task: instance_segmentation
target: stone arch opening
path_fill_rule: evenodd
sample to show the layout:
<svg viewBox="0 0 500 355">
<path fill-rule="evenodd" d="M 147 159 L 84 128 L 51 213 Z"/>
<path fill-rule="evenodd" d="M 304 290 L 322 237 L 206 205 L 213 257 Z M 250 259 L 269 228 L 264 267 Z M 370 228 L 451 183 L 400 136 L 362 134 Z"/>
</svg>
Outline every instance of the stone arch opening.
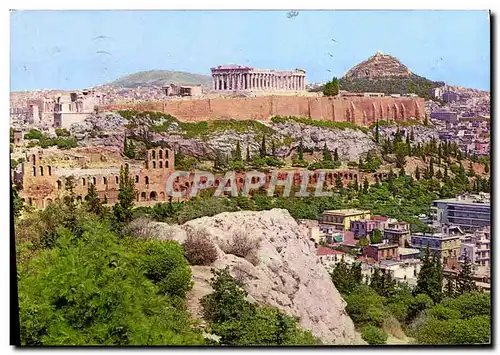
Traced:
<svg viewBox="0 0 500 355">
<path fill-rule="evenodd" d="M 148 185 L 149 183 L 149 177 L 147 176 L 145 176 L 145 184 Z"/>
<path fill-rule="evenodd" d="M 103 177 L 103 184 L 105 184 L 106 186 L 107 182 L 107 178 L 105 177 Z"/>
<path fill-rule="evenodd" d="M 137 174 L 135 177 L 135 183 L 139 183 L 139 177 Z"/>
<path fill-rule="evenodd" d="M 117 176 L 115 176 L 115 183 L 118 184 L 119 184 L 119 177 Z"/>
<path fill-rule="evenodd" d="M 48 175 L 51 176 L 52 175 L 51 166 L 49 166 L 47 167 L 48 173 Z"/>
<path fill-rule="evenodd" d="M 35 165 L 32 169 L 32 175 L 35 176 L 36 176 L 36 169 Z"/>
<path fill-rule="evenodd" d="M 153 160 L 152 165 L 153 169 L 156 168 L 156 162 L 154 161 Z"/>
<path fill-rule="evenodd" d="M 86 184 L 86 179 L 84 178 L 82 178 L 82 185 L 85 186 Z"/>
<path fill-rule="evenodd" d="M 165 194 L 164 192 L 160 192 L 159 195 L 159 197 L 161 201 L 165 201 Z"/>
<path fill-rule="evenodd" d="M 46 201 L 46 206 L 50 206 L 53 202 L 54 201 L 50 198 L 47 198 Z"/>
<path fill-rule="evenodd" d="M 61 190 L 62 186 L 62 183 L 59 179 L 57 182 L 57 186 L 58 190 Z"/>
<path fill-rule="evenodd" d="M 40 176 L 43 176 L 44 172 L 43 170 L 43 166 L 38 167 L 40 168 Z"/>
<path fill-rule="evenodd" d="M 92 182 L 95 186 L 97 181 L 96 177 L 92 177 Z"/>
<path fill-rule="evenodd" d="M 150 196 L 150 200 L 153 201 L 157 201 L 157 193 L 155 191 L 151 191 Z"/>
<path fill-rule="evenodd" d="M 163 159 L 163 150 L 160 149 L 158 154 L 158 158 L 161 159 Z"/>
<path fill-rule="evenodd" d="M 353 178 L 353 174 L 351 173 L 349 173 L 349 179 L 352 180 Z"/>
<path fill-rule="evenodd" d="M 141 195 L 141 201 L 146 201 L 147 197 L 146 192 L 142 192 Z"/>
</svg>

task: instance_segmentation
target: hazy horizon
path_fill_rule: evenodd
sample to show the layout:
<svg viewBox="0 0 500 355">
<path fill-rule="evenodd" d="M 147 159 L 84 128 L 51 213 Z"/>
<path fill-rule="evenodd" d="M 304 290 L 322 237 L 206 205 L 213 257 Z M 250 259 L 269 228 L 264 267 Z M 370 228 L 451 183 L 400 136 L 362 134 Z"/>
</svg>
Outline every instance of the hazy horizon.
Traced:
<svg viewBox="0 0 500 355">
<path fill-rule="evenodd" d="M 42 89 L 67 90 L 103 85 L 123 76 L 142 71 L 167 70 L 210 75 L 210 67 L 231 63 L 269 69 L 290 69 L 301 68 L 307 71 L 307 82 L 324 82 L 334 76 L 341 77 L 353 66 L 373 55 L 379 50 L 397 58 L 414 73 L 435 81 L 444 81 L 448 84 L 484 90 L 490 90 L 490 28 L 488 11 L 299 11 L 298 16 L 288 18 L 285 10 L 263 11 L 11 11 L 11 91 L 20 91 Z"/>
</svg>

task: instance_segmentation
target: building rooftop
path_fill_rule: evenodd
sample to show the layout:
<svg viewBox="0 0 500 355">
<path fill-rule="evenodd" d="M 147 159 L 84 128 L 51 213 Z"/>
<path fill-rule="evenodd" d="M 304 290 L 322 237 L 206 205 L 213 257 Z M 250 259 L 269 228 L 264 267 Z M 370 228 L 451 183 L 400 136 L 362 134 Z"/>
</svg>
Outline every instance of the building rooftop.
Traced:
<svg viewBox="0 0 500 355">
<path fill-rule="evenodd" d="M 317 256 L 334 255 L 343 255 L 347 253 L 337 250 L 324 246 L 319 246 L 316 254 Z"/>
<path fill-rule="evenodd" d="M 343 215 L 348 215 L 367 214 L 371 212 L 369 210 L 351 209 L 339 209 L 337 210 L 327 210 L 323 211 L 323 214 Z"/>
<path fill-rule="evenodd" d="M 408 248 L 399 247 L 398 249 L 398 253 L 401 255 L 410 255 L 420 253 L 420 249 Z"/>
<path fill-rule="evenodd" d="M 478 195 L 463 195 L 452 198 L 435 200 L 432 202 L 453 203 L 460 204 L 481 205 L 490 205 L 490 198 L 489 194 L 486 194 L 482 196 Z"/>
</svg>

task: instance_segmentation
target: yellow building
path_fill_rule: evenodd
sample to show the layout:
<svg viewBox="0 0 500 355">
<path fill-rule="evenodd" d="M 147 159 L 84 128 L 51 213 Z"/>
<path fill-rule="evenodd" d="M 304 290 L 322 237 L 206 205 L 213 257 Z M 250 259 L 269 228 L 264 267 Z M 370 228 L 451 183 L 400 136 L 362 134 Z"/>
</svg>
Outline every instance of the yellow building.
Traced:
<svg viewBox="0 0 500 355">
<path fill-rule="evenodd" d="M 365 219 L 371 219 L 371 213 L 369 210 L 349 209 L 340 209 L 338 210 L 328 210 L 324 211 L 320 218 L 320 224 L 333 226 L 335 229 L 343 231 L 349 231 L 350 227 L 351 221 L 355 221 Z"/>
</svg>

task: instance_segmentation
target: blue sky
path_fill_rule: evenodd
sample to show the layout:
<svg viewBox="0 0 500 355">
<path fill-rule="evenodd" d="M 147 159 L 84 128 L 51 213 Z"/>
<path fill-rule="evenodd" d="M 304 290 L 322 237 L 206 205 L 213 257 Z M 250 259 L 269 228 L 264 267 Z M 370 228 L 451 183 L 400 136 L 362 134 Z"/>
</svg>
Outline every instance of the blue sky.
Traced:
<svg viewBox="0 0 500 355">
<path fill-rule="evenodd" d="M 103 84 L 124 75 L 144 70 L 159 69 L 186 71 L 209 75 L 212 66 L 232 63 L 272 69 L 306 69 L 308 82 L 323 82 L 334 76 L 341 76 L 351 67 L 379 51 L 396 56 L 415 73 L 432 79 L 445 81 L 450 84 L 489 90 L 490 82 L 490 39 L 488 11 L 300 11 L 298 16 L 287 19 L 285 10 L 273 11 L 15 11 L 11 13 L 11 90 L 22 90 L 48 88 L 75 89 Z"/>
</svg>

